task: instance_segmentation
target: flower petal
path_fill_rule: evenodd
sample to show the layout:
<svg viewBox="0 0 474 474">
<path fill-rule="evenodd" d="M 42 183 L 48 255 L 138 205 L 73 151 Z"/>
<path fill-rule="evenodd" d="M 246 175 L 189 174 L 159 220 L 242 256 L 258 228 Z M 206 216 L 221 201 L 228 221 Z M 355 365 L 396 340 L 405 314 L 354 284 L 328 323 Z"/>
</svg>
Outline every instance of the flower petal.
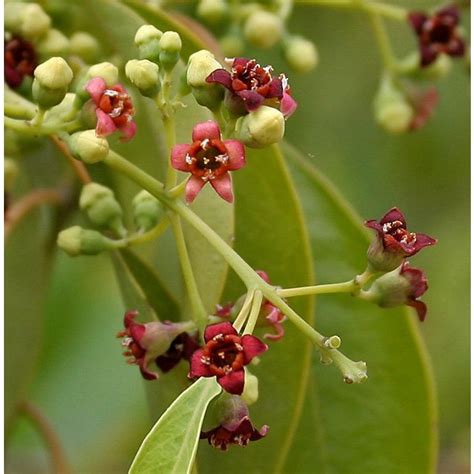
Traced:
<svg viewBox="0 0 474 474">
<path fill-rule="evenodd" d="M 179 144 L 172 147 L 171 158 L 171 163 L 172 167 L 178 170 L 183 171 L 189 171 L 189 166 L 186 162 L 186 155 L 188 154 L 190 146 L 187 144 Z"/>
<path fill-rule="evenodd" d="M 149 370 L 147 366 L 147 362 L 145 357 L 142 358 L 137 360 L 137 363 L 139 366 L 140 371 L 143 377 L 147 380 L 155 380 L 159 378 L 159 375 L 155 372 Z"/>
<path fill-rule="evenodd" d="M 222 85 L 228 89 L 231 89 L 232 81 L 231 75 L 227 70 L 223 69 L 218 69 L 214 71 L 206 78 L 206 82 L 211 83 L 217 83 Z"/>
<path fill-rule="evenodd" d="M 196 141 L 202 141 L 206 139 L 220 139 L 221 134 L 219 126 L 216 121 L 211 120 L 207 120 L 209 121 L 199 123 L 194 126 L 192 134 L 192 138 L 193 142 Z"/>
<path fill-rule="evenodd" d="M 448 44 L 446 49 L 446 53 L 451 56 L 463 56 L 465 52 L 465 46 L 464 41 L 460 38 L 455 37 L 451 39 L 451 40 Z"/>
<path fill-rule="evenodd" d="M 281 100 L 280 106 L 280 110 L 286 119 L 290 117 L 295 111 L 298 105 L 291 95 L 285 92 Z"/>
<path fill-rule="evenodd" d="M 185 192 L 185 198 L 188 203 L 192 203 L 202 188 L 207 182 L 196 176 L 191 176 L 188 181 L 186 185 Z"/>
<path fill-rule="evenodd" d="M 115 132 L 117 128 L 111 117 L 101 110 L 102 109 L 97 108 L 96 111 L 97 120 L 96 131 L 97 136 L 107 136 Z"/>
<path fill-rule="evenodd" d="M 207 326 L 205 330 L 204 337 L 205 341 L 207 342 L 212 339 L 216 336 L 220 334 L 225 335 L 239 335 L 235 329 L 230 322 L 226 322 L 218 323 Z"/>
<path fill-rule="evenodd" d="M 397 207 L 394 207 L 386 213 L 379 222 L 381 226 L 382 225 L 386 223 L 391 223 L 395 221 L 400 221 L 406 229 L 406 223 L 405 218 L 403 214 Z"/>
<path fill-rule="evenodd" d="M 213 376 L 209 369 L 209 366 L 202 362 L 203 349 L 199 349 L 194 352 L 190 360 L 190 369 L 188 377 L 192 378 L 197 377 L 208 377 Z"/>
<path fill-rule="evenodd" d="M 210 181 L 211 185 L 220 196 L 229 203 L 233 202 L 234 198 L 232 190 L 232 183 L 230 174 L 227 172 L 222 175 Z"/>
<path fill-rule="evenodd" d="M 408 21 L 414 29 L 417 34 L 421 34 L 423 27 L 424 23 L 428 20 L 428 16 L 422 12 L 413 12 L 408 15 Z"/>
<path fill-rule="evenodd" d="M 241 338 L 243 350 L 245 357 L 245 364 L 247 364 L 255 357 L 269 349 L 268 346 L 256 337 L 252 335 L 247 334 Z"/>
<path fill-rule="evenodd" d="M 430 45 L 421 45 L 420 47 L 421 65 L 423 67 L 429 66 L 431 64 L 435 61 L 438 56 L 439 52 L 434 48 Z"/>
<path fill-rule="evenodd" d="M 414 245 L 415 249 L 415 253 L 427 246 L 431 246 L 436 244 L 437 243 L 437 239 L 435 239 L 425 234 L 420 233 L 416 233 L 416 241 Z"/>
<path fill-rule="evenodd" d="M 427 307 L 425 303 L 421 301 L 415 300 L 411 300 L 406 304 L 409 306 L 413 307 L 417 312 L 418 317 L 421 322 L 425 320 L 427 312 Z"/>
<path fill-rule="evenodd" d="M 250 90 L 243 90 L 235 93 L 244 101 L 245 108 L 248 112 L 252 111 L 258 108 L 264 101 L 265 97 L 261 95 L 257 92 Z"/>
<path fill-rule="evenodd" d="M 227 140 L 223 142 L 226 148 L 229 160 L 227 167 L 231 171 L 240 169 L 246 164 L 245 157 L 245 149 L 244 145 L 240 142 L 236 140 Z"/>
<path fill-rule="evenodd" d="M 282 82 L 282 79 L 275 77 L 274 77 L 270 83 L 270 87 L 268 92 L 266 95 L 267 98 L 275 98 L 275 97 L 280 99 L 282 98 L 284 94 L 284 90 Z M 285 81 L 286 83 L 286 78 Z"/>
<path fill-rule="evenodd" d="M 239 370 L 233 371 L 226 375 L 217 378 L 217 382 L 229 393 L 233 394 L 238 395 L 242 394 L 244 386 L 245 375 L 243 369 Z"/>
<path fill-rule="evenodd" d="M 124 126 L 120 127 L 120 131 L 122 132 L 122 136 L 119 141 L 126 142 L 130 140 L 135 136 L 137 129 L 136 123 L 133 120 L 129 120 Z"/>
<path fill-rule="evenodd" d="M 86 84 L 85 89 L 91 96 L 94 102 L 98 105 L 101 97 L 107 87 L 106 83 L 104 79 L 100 77 L 95 77 Z"/>
</svg>

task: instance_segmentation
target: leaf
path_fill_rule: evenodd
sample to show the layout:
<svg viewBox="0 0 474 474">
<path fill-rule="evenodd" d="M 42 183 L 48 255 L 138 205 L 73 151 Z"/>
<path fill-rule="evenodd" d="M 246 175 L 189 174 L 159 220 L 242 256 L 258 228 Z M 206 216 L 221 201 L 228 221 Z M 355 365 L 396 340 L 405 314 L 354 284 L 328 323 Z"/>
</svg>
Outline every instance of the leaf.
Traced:
<svg viewBox="0 0 474 474">
<path fill-rule="evenodd" d="M 146 437 L 139 449 L 130 469 L 129 474 L 186 474 L 191 471 L 199 440 L 201 426 L 207 407 L 211 400 L 219 394 L 221 389 L 214 378 L 201 378 L 180 395 L 165 412 Z"/>
<path fill-rule="evenodd" d="M 164 286 L 155 270 L 132 251 L 128 249 L 122 249 L 120 253 L 124 262 L 143 292 L 144 296 L 155 312 L 158 317 L 163 320 L 174 320 L 179 319 L 180 312 L 178 304 L 167 289 Z"/>
<path fill-rule="evenodd" d="M 425 351 L 418 334 L 415 315 L 403 309 L 384 310 L 344 295 L 323 295 L 318 300 L 318 329 L 327 334 L 339 334 L 342 339 L 342 349 L 348 356 L 367 361 L 370 379 L 362 386 L 345 386 L 331 369 L 323 367 L 315 361 L 311 366 L 311 383 L 300 426 L 287 458 L 281 466 L 283 472 L 312 472 L 311 466 L 318 466 L 318 472 L 335 472 L 339 474 L 359 472 L 372 473 L 405 473 L 408 465 L 411 473 L 433 472 L 436 452 L 436 423 L 432 379 Z M 359 218 L 329 181 L 316 170 L 312 164 L 292 147 L 285 145 L 283 149 L 291 169 L 308 221 L 315 261 L 318 265 L 319 281 L 330 282 L 347 280 L 364 269 L 369 236 L 362 226 Z"/>
<path fill-rule="evenodd" d="M 262 150 L 247 150 L 247 166 L 232 175 L 234 180 L 236 229 L 235 234 L 235 249 L 253 268 L 266 270 L 275 285 L 296 286 L 312 283 L 312 262 L 307 234 L 298 200 L 278 147 Z M 232 447 L 224 456 L 206 443 L 201 446 L 198 456 L 200 473 L 224 472 L 269 473 L 278 472 L 279 459 L 289 448 L 294 431 L 298 424 L 307 382 L 308 369 L 312 348 L 307 338 L 297 331 L 291 323 L 285 322 L 286 335 L 281 342 L 269 342 L 269 351 L 262 355 L 259 365 L 249 367 L 251 372 L 258 376 L 260 391 L 258 403 L 250 407 L 251 419 L 258 429 L 264 424 L 270 425 L 270 431 L 264 439 L 249 444 L 244 452 L 237 447 Z M 244 291 L 243 285 L 234 273 L 230 273 L 222 302 L 235 301 Z M 312 301 L 308 298 L 290 302 L 295 310 L 308 321 L 312 320 Z M 267 327 L 256 329 L 260 337 L 271 329 Z"/>
</svg>

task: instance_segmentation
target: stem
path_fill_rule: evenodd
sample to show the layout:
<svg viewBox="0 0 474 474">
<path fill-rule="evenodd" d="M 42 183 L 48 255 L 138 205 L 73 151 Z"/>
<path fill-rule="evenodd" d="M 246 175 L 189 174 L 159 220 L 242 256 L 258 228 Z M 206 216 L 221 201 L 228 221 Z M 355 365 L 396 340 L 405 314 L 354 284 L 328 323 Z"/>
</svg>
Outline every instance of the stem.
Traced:
<svg viewBox="0 0 474 474">
<path fill-rule="evenodd" d="M 161 220 L 157 225 L 148 231 L 144 233 L 132 236 L 125 240 L 127 246 L 140 244 L 144 243 L 149 242 L 156 239 L 164 233 L 170 224 L 169 219 L 165 218 L 165 219 Z"/>
<path fill-rule="evenodd" d="M 359 286 L 352 279 L 350 281 L 338 283 L 330 284 L 317 285 L 313 286 L 301 287 L 286 289 L 278 289 L 277 294 L 282 297 L 286 298 L 290 297 L 308 295 L 325 294 L 351 292 L 355 290 Z"/>
<path fill-rule="evenodd" d="M 168 195 L 173 198 L 181 196 L 186 188 L 187 180 L 183 180 L 178 184 L 168 191 Z"/>
<path fill-rule="evenodd" d="M 263 295 L 260 290 L 256 290 L 247 324 L 244 331 L 244 334 L 252 334 L 254 330 L 260 311 L 263 299 Z"/>
<path fill-rule="evenodd" d="M 171 223 L 175 236 L 177 249 L 182 269 L 183 276 L 190 300 L 192 308 L 193 318 L 201 333 L 207 323 L 208 315 L 200 297 L 196 281 L 194 277 L 193 271 L 186 245 L 181 222 L 178 216 L 172 214 L 170 217 Z"/>
<path fill-rule="evenodd" d="M 368 8 L 370 22 L 375 35 L 375 37 L 381 57 L 385 67 L 388 71 L 392 73 L 395 71 L 397 62 L 396 61 L 393 54 L 388 36 L 381 18 L 379 14 L 372 11 Z M 361 3 L 361 5 L 366 5 L 365 3 Z"/>
<path fill-rule="evenodd" d="M 21 404 L 20 409 L 27 418 L 33 423 L 44 440 L 50 452 L 52 467 L 53 472 L 57 474 L 66 474 L 73 473 L 68 463 L 58 435 L 54 430 L 49 421 L 41 412 L 37 407 L 30 402 L 25 401 Z"/>
<path fill-rule="evenodd" d="M 177 171 L 172 167 L 170 158 L 172 149 L 174 145 L 176 140 L 175 133 L 175 123 L 174 116 L 170 115 L 171 116 L 163 116 L 163 124 L 165 129 L 165 133 L 168 150 L 168 156 L 167 154 L 168 163 L 166 181 L 166 188 L 171 188 L 176 185 L 177 177 Z"/>
<path fill-rule="evenodd" d="M 51 135 L 61 131 L 69 132 L 73 132 L 82 128 L 82 124 L 78 119 L 64 124 L 54 124 L 46 125 L 36 124 L 32 121 L 29 121 L 14 119 L 10 117 L 4 117 L 4 125 L 23 134 L 36 136 L 47 135 Z"/>
<path fill-rule="evenodd" d="M 234 327 L 239 333 L 242 328 L 247 318 L 248 314 L 255 292 L 255 290 L 248 290 L 245 300 L 242 307 L 233 324 Z"/>
<path fill-rule="evenodd" d="M 75 159 L 71 154 L 67 145 L 58 137 L 54 135 L 51 135 L 50 138 L 60 151 L 61 151 L 68 161 L 73 170 L 79 179 L 83 184 L 87 184 L 93 181 L 92 180 L 84 164 L 80 161 Z"/>
</svg>

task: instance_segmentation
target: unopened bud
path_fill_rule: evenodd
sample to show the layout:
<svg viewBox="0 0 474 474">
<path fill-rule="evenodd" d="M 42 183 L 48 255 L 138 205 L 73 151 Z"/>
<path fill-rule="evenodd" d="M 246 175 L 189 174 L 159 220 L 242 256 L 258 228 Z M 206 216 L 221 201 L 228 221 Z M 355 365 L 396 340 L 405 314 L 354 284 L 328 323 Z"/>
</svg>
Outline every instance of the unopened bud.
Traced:
<svg viewBox="0 0 474 474">
<path fill-rule="evenodd" d="M 243 392 L 241 396 L 242 400 L 248 405 L 251 405 L 258 401 L 259 393 L 259 384 L 258 379 L 255 375 L 251 374 L 247 368 L 245 371 L 245 381 L 244 388 Z"/>
<path fill-rule="evenodd" d="M 86 212 L 88 217 L 92 223 L 100 227 L 108 228 L 120 234 L 122 233 L 124 228 L 122 220 L 122 210 L 120 205 L 116 199 L 112 190 L 97 183 L 92 182 L 85 185 L 82 190 L 79 202 L 80 209 Z"/>
<path fill-rule="evenodd" d="M 86 74 L 86 81 L 95 77 L 102 77 L 108 86 L 112 86 L 118 83 L 119 77 L 119 72 L 117 67 L 113 64 L 109 62 L 103 62 L 98 64 L 91 66 L 88 70 Z"/>
<path fill-rule="evenodd" d="M 201 0 L 197 8 L 197 15 L 204 21 L 211 24 L 220 22 L 228 14 L 229 10 L 227 3 L 223 0 Z"/>
<path fill-rule="evenodd" d="M 138 46 L 140 59 L 147 59 L 154 62 L 159 62 L 160 44 L 160 40 L 163 35 L 163 33 L 152 25 L 144 25 L 138 29 L 134 40 L 136 45 Z"/>
<path fill-rule="evenodd" d="M 282 19 L 278 16 L 269 12 L 262 10 L 260 10 L 248 16 L 244 26 L 244 34 L 246 39 L 254 46 L 264 49 L 268 49 L 275 45 L 282 37 L 284 27 Z"/>
<path fill-rule="evenodd" d="M 27 39 L 36 39 L 44 35 L 50 27 L 51 23 L 51 19 L 37 3 L 6 2 L 4 11 L 5 15 L 5 26 L 6 30 L 16 33 Z"/>
<path fill-rule="evenodd" d="M 58 30 L 54 29 L 50 29 L 38 44 L 38 52 L 42 55 L 47 57 L 54 56 L 61 56 L 65 55 L 69 52 L 70 44 L 68 38 L 62 33 Z"/>
<path fill-rule="evenodd" d="M 87 130 L 80 132 L 74 133 L 69 140 L 69 145 L 72 153 L 76 158 L 81 160 L 88 164 L 93 164 L 101 161 L 106 158 L 109 153 L 109 146 L 108 142 L 105 138 L 97 136 L 95 130 Z"/>
<path fill-rule="evenodd" d="M 427 67 L 421 68 L 421 73 L 423 77 L 427 79 L 434 80 L 442 78 L 446 76 L 450 72 L 452 64 L 452 60 L 448 55 L 444 54 L 440 54 L 435 61 Z"/>
<path fill-rule="evenodd" d="M 162 207 L 157 199 L 145 190 L 143 190 L 137 194 L 133 200 L 133 212 L 136 224 L 139 229 L 143 229 L 145 231 L 149 230 L 157 225 L 162 213 Z"/>
<path fill-rule="evenodd" d="M 79 226 L 74 226 L 60 232 L 57 239 L 57 245 L 70 256 L 87 255 L 96 255 L 106 250 L 110 250 L 116 248 L 114 241 L 106 237 L 99 232 L 94 230 L 84 229 Z"/>
<path fill-rule="evenodd" d="M 64 59 L 60 57 L 53 57 L 48 60 L 37 67 L 34 72 L 34 78 L 32 90 L 34 99 L 40 107 L 47 109 L 60 103 L 65 97 L 68 88 L 73 78 L 73 73 L 71 69 Z"/>
<path fill-rule="evenodd" d="M 318 52 L 313 42 L 302 37 L 298 36 L 294 36 L 285 42 L 284 49 L 284 56 L 290 67 L 297 72 L 302 73 L 306 73 L 315 68 L 318 63 Z"/>
<path fill-rule="evenodd" d="M 395 85 L 390 77 L 385 77 L 382 81 L 374 101 L 375 118 L 378 124 L 387 131 L 394 134 L 400 134 L 405 132 L 409 129 L 415 114 L 412 107 L 404 95 Z"/>
<path fill-rule="evenodd" d="M 277 143 L 282 140 L 285 130 L 285 122 L 283 114 L 277 109 L 267 106 L 262 106 L 255 110 L 244 116 L 239 118 L 236 124 L 236 138 L 240 140 L 250 147 L 257 148 L 262 148 Z"/>
<path fill-rule="evenodd" d="M 182 47 L 182 42 L 179 34 L 173 31 L 165 31 L 162 36 L 159 43 L 160 48 L 159 59 L 160 63 L 166 71 L 172 70 L 179 60 L 180 56 L 180 52 Z"/>
<path fill-rule="evenodd" d="M 147 60 L 129 60 L 125 67 L 125 73 L 129 80 L 138 88 L 142 95 L 149 97 L 154 97 L 158 93 L 160 88 L 159 73 L 159 68 L 157 64 Z"/>
<path fill-rule="evenodd" d="M 219 43 L 223 53 L 227 57 L 238 57 L 242 55 L 245 48 L 244 42 L 242 38 L 239 34 L 235 33 L 231 33 L 221 38 Z"/>
<path fill-rule="evenodd" d="M 73 34 L 70 39 L 70 52 L 78 56 L 88 63 L 95 61 L 98 56 L 100 51 L 100 47 L 98 41 L 94 37 L 87 33 L 79 31 Z"/>
</svg>

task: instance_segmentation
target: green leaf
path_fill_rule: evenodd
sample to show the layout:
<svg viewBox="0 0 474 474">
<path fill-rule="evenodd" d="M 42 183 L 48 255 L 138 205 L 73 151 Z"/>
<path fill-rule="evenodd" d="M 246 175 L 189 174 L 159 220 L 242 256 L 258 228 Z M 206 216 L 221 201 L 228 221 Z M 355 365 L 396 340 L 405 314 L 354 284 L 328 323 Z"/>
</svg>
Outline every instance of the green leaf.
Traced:
<svg viewBox="0 0 474 474">
<path fill-rule="evenodd" d="M 143 292 L 146 299 L 154 310 L 157 316 L 163 320 L 174 320 L 179 319 L 180 312 L 178 303 L 164 286 L 160 278 L 154 269 L 132 251 L 128 249 L 123 249 L 120 252 L 124 262 Z"/>
<path fill-rule="evenodd" d="M 277 146 L 263 150 L 247 150 L 247 166 L 233 174 L 235 196 L 235 208 L 236 227 L 235 236 L 235 249 L 253 268 L 265 270 L 274 284 L 285 286 L 298 286 L 312 283 L 312 262 L 307 235 L 300 206 L 280 151 Z M 250 367 L 251 372 L 258 376 L 260 391 L 258 403 L 250 407 L 251 421 L 259 428 L 264 424 L 271 426 L 268 435 L 260 441 L 252 443 L 243 451 L 237 447 L 232 447 L 224 456 L 206 443 L 202 444 L 198 456 L 200 473 L 224 472 L 269 473 L 278 472 L 280 461 L 290 447 L 292 437 L 298 424 L 306 389 L 308 372 L 312 348 L 307 338 L 297 331 L 290 322 L 285 322 L 286 335 L 281 342 L 269 342 L 269 351 L 262 355 L 259 365 Z M 241 281 L 231 272 L 222 302 L 233 301 L 245 291 Z M 312 321 L 313 308 L 310 298 L 290 302 L 295 310 L 308 321 Z M 256 329 L 258 337 L 273 330 L 268 327 Z"/>
<path fill-rule="evenodd" d="M 196 453 L 202 423 L 207 407 L 211 400 L 219 394 L 221 389 L 214 378 L 201 378 L 179 396 L 165 412 L 146 437 L 139 449 L 130 469 L 129 474 L 186 474 L 191 471 Z"/>
<path fill-rule="evenodd" d="M 416 316 L 404 309 L 385 310 L 354 299 L 347 295 L 322 295 L 317 302 L 318 318 L 317 326 L 324 334 L 339 334 L 342 339 L 342 349 L 349 357 L 366 360 L 370 379 L 362 386 L 347 386 L 341 383 L 339 375 L 315 362 L 311 366 L 311 381 L 301 423 L 287 458 L 281 467 L 284 472 L 314 472 L 314 466 L 321 472 L 352 473 L 356 472 L 375 473 L 425 473 L 433 471 L 436 457 L 436 421 L 432 380 L 426 354 L 418 333 Z M 366 252 L 370 236 L 362 226 L 362 221 L 328 180 L 318 172 L 310 162 L 289 145 L 285 145 L 284 152 L 289 164 L 308 219 L 313 251 L 320 282 L 333 282 L 347 280 L 364 269 Z"/>
</svg>

